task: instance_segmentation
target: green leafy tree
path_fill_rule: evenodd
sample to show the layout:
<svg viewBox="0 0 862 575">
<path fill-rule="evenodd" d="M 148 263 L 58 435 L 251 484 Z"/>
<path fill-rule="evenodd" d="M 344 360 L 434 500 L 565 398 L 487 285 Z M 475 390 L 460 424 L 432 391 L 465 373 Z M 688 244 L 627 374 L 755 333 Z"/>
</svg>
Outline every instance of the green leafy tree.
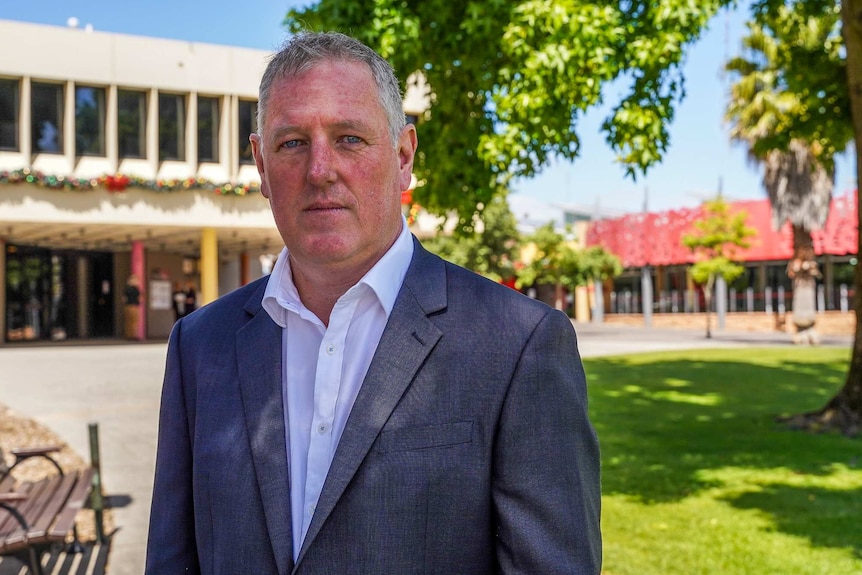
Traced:
<svg viewBox="0 0 862 575">
<path fill-rule="evenodd" d="M 472 231 L 454 235 L 445 235 L 441 233 L 434 237 L 423 241 L 423 245 L 431 251 L 452 262 L 472 270 L 496 281 L 507 280 L 515 276 L 514 267 L 520 244 L 520 235 L 516 227 L 516 221 L 510 210 L 505 195 L 494 197 L 476 218 L 482 223 L 472 226 Z"/>
<path fill-rule="evenodd" d="M 486 204 L 515 177 L 529 177 L 540 171 L 554 155 L 571 160 L 579 154 L 578 122 L 586 110 L 602 102 L 604 86 L 613 81 L 627 86 L 602 126 L 607 142 L 617 152 L 624 169 L 633 177 L 659 162 L 669 141 L 667 125 L 674 117 L 674 106 L 684 93 L 680 67 L 686 47 L 698 38 L 709 19 L 730 0 L 638 0 L 604 3 L 577 0 L 466 0 L 322 0 L 309 7 L 289 12 L 285 22 L 290 30 L 341 30 L 362 39 L 389 60 L 402 78 L 422 76 L 429 92 L 430 106 L 424 115 L 415 172 L 425 185 L 415 191 L 416 200 L 435 213 L 457 210 L 463 224 L 469 228 L 478 205 Z"/>
<path fill-rule="evenodd" d="M 674 105 L 685 94 L 680 68 L 686 47 L 698 38 L 708 21 L 721 7 L 736 3 L 731 0 L 634 0 L 601 4 L 582 0 L 466 0 L 323 0 L 304 9 L 291 11 L 285 20 L 289 29 L 343 30 L 362 39 L 390 60 L 402 78 L 421 73 L 429 90 L 430 105 L 421 128 L 422 142 L 416 164 L 417 176 L 427 184 L 418 190 L 416 199 L 433 212 L 456 210 L 468 229 L 476 209 L 505 188 L 512 177 L 534 175 L 555 155 L 572 160 L 579 152 L 578 121 L 586 110 L 602 102 L 604 88 L 612 81 L 628 82 L 628 88 L 614 104 L 602 127 L 607 140 L 632 178 L 659 162 L 669 142 L 666 127 L 674 118 Z M 791 72 L 785 75 L 789 91 L 798 93 L 808 85 L 804 105 L 820 114 L 825 95 L 845 95 L 849 113 L 844 116 L 856 142 L 862 142 L 862 0 L 755 0 L 754 11 L 760 23 L 776 16 L 785 5 L 792 14 L 827 14 L 840 8 L 843 63 L 838 65 L 845 79 L 819 53 L 791 43 Z M 848 432 L 858 432 L 862 420 L 862 300 L 856 297 L 853 308 L 857 316 L 856 338 L 846 385 L 822 411 L 821 422 L 836 422 Z M 818 141 L 816 119 L 787 132 L 787 144 L 795 138 L 812 143 Z M 862 177 L 862 146 L 856 146 L 857 183 Z M 855 280 L 856 293 L 862 293 L 862 269 L 860 265 Z M 826 144 L 839 147 L 839 138 Z"/>
<path fill-rule="evenodd" d="M 564 309 L 563 292 L 563 286 L 570 280 L 569 275 L 573 269 L 577 268 L 579 256 L 575 249 L 570 246 L 563 235 L 555 230 L 553 222 L 549 222 L 524 239 L 525 251 L 528 255 L 524 259 L 523 264 L 517 271 L 516 287 L 520 289 L 539 284 L 553 285 L 555 289 L 555 307 L 560 310 Z"/>
<path fill-rule="evenodd" d="M 788 168 L 780 162 L 788 161 L 805 170 L 806 166 L 821 167 L 830 174 L 834 154 L 846 148 L 851 140 L 855 141 L 857 196 L 862 173 L 862 84 L 862 0 L 757 0 L 753 6 L 755 24 L 754 31 L 762 31 L 772 61 L 771 65 L 762 65 L 762 75 L 751 74 L 752 79 L 765 82 L 784 98 L 786 105 L 775 113 L 776 109 L 764 105 L 764 112 L 745 120 L 744 125 L 752 127 L 761 122 L 764 127 L 754 149 L 757 156 L 767 158 L 770 153 L 778 158 L 776 174 Z M 862 321 L 862 298 L 856 297 L 853 305 L 857 320 L 853 352 L 845 384 L 823 408 L 789 418 L 793 425 L 810 429 L 836 428 L 849 435 L 858 434 L 862 423 Z M 862 293 L 862 267 L 857 266 L 854 282 L 856 293 Z M 859 221 L 862 221 L 862 201 L 858 201 Z M 862 251 L 862 234 L 859 234 L 859 251 Z"/>
<path fill-rule="evenodd" d="M 555 230 L 552 222 L 540 228 L 533 234 L 523 241 L 532 253 L 524 264 L 518 271 L 516 285 L 520 288 L 541 283 L 555 286 L 555 304 L 558 309 L 563 309 L 563 287 L 572 290 L 576 287 L 587 285 L 593 280 L 619 276 L 622 271 L 622 265 L 619 258 L 599 246 L 582 249 L 575 247 L 574 242 Z"/>
<path fill-rule="evenodd" d="M 575 285 L 587 285 L 591 282 L 598 280 L 604 281 L 604 280 L 617 277 L 622 273 L 623 269 L 622 263 L 618 257 L 601 246 L 593 246 L 583 250 L 581 265 L 582 271 Z"/>
<path fill-rule="evenodd" d="M 739 77 L 732 88 L 726 117 L 732 122 L 731 137 L 747 146 L 751 158 L 765 166 L 763 182 L 772 206 L 774 228 L 779 229 L 788 219 L 792 225 L 795 257 L 814 244 L 810 232 L 821 228 L 826 222 L 834 184 L 834 154 L 846 147 L 852 135 L 845 116 L 847 94 L 830 92 L 812 112 L 809 102 L 808 87 L 801 93 L 789 91 L 782 62 L 790 58 L 785 43 L 776 38 L 770 27 L 751 21 L 748 34 L 743 40 L 745 54 L 728 62 L 726 69 Z M 810 52 L 820 53 L 821 59 L 829 63 L 831 84 L 844 77 L 839 50 L 841 43 L 836 31 L 838 14 L 830 13 L 824 17 L 792 18 L 799 42 Z M 805 125 L 812 123 L 811 133 L 816 139 L 803 141 L 799 136 L 793 137 L 795 124 Z M 781 8 L 782 20 L 792 19 L 786 8 Z M 827 138 L 817 136 L 828 130 L 832 135 Z"/>
<path fill-rule="evenodd" d="M 723 199 L 719 198 L 703 204 L 704 215 L 693 223 L 694 232 L 683 235 L 682 244 L 694 252 L 699 259 L 690 269 L 691 276 L 694 282 L 703 286 L 706 309 L 706 337 L 711 338 L 711 307 L 713 291 L 716 278 L 721 277 L 729 284 L 744 272 L 744 268 L 739 262 L 736 255 L 738 249 L 750 247 L 749 239 L 757 232 L 746 224 L 747 216 L 745 212 L 730 213 L 729 206 Z"/>
<path fill-rule="evenodd" d="M 779 42 L 771 27 L 750 21 L 748 35 L 743 39 L 744 55 L 733 59 L 725 67 L 739 79 L 732 85 L 727 117 L 732 123 L 731 138 L 745 144 L 752 159 L 764 166 L 763 182 L 772 207 L 772 225 L 777 230 L 789 220 L 792 226 L 793 258 L 807 267 L 815 265 L 812 232 L 823 227 L 828 216 L 834 182 L 834 137 L 840 138 L 840 144 L 845 146 L 850 135 L 849 125 L 843 123 L 832 128 L 833 138 L 804 141 L 797 137 L 787 141 L 789 128 L 796 123 L 804 124 L 815 118 L 818 131 L 841 115 L 834 111 L 847 109 L 840 94 L 830 93 L 812 114 L 805 103 L 807 95 L 789 91 L 781 63 L 789 57 L 786 43 Z M 788 13 L 786 6 L 779 9 L 782 21 L 793 20 L 798 40 L 810 52 L 818 52 L 831 68 L 830 78 L 844 78 L 838 47 L 842 44 L 835 28 L 839 20 L 837 11 L 822 17 L 808 16 L 803 19 Z M 794 286 L 794 308 L 815 309 L 816 292 L 812 289 L 798 289 Z"/>
</svg>

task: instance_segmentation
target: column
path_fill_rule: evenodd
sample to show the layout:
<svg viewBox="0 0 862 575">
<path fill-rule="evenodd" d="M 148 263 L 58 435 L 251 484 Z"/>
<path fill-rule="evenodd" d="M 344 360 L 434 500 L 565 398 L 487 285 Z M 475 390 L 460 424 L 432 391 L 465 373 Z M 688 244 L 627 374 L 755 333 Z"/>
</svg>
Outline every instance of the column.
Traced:
<svg viewBox="0 0 862 575">
<path fill-rule="evenodd" d="M 185 127 L 184 131 L 185 139 L 185 147 L 186 151 L 185 160 L 188 172 L 198 177 L 200 163 L 198 157 L 198 134 L 197 130 L 198 112 L 198 107 L 197 92 L 191 92 L 186 98 L 186 106 L 187 112 L 185 120 Z"/>
<path fill-rule="evenodd" d="M 200 257 L 200 274 L 201 278 L 200 295 L 201 300 L 199 306 L 205 305 L 217 299 L 218 295 L 218 245 L 217 234 L 215 228 L 204 228 L 201 232 Z"/>
<path fill-rule="evenodd" d="M 641 282 L 642 310 L 645 327 L 650 327 L 652 324 L 653 289 L 651 271 L 649 265 L 644 265 L 641 270 Z"/>
<path fill-rule="evenodd" d="M 32 100 L 31 91 L 31 82 L 30 77 L 24 77 L 21 83 L 20 102 L 20 113 L 19 118 L 21 119 L 20 126 L 20 151 L 24 159 L 26 167 L 31 167 L 32 163 L 32 113 L 31 104 Z"/>
<path fill-rule="evenodd" d="M 91 294 L 91 288 L 89 278 L 89 262 L 85 256 L 79 254 L 77 268 L 78 308 L 77 306 L 78 320 L 78 337 L 83 338 L 89 337 L 90 329 L 90 313 L 89 313 Z"/>
<path fill-rule="evenodd" d="M 580 322 L 589 322 L 590 318 L 590 300 L 588 286 L 577 286 L 574 290 L 575 319 Z"/>
<path fill-rule="evenodd" d="M 142 341 L 146 339 L 147 335 L 146 321 L 147 299 L 146 289 L 147 285 L 147 277 L 145 266 L 145 251 L 144 244 L 140 241 L 133 241 L 131 247 L 131 254 L 130 269 L 131 273 L 137 276 L 139 280 L 139 288 L 141 293 L 140 300 L 140 305 L 138 311 L 138 321 L 136 339 Z"/>
<path fill-rule="evenodd" d="M 723 276 L 717 276 L 715 283 L 715 292 L 714 294 L 715 308 L 717 316 L 717 330 L 724 330 L 726 326 L 727 304 L 727 284 Z"/>
<path fill-rule="evenodd" d="M 64 107 L 62 123 L 63 151 L 63 155 L 67 163 L 69 175 L 73 174 L 76 166 L 76 115 L 75 86 L 72 81 L 67 81 L 64 85 Z"/>
<path fill-rule="evenodd" d="M 602 280 L 594 280 L 594 303 L 592 317 L 592 322 L 598 324 L 603 323 L 604 313 L 604 286 Z"/>
<path fill-rule="evenodd" d="M 106 89 L 106 132 L 105 137 L 106 155 L 109 161 L 111 174 L 116 174 L 119 170 L 118 129 L 118 92 L 117 85 L 113 84 Z"/>
<path fill-rule="evenodd" d="M 146 134 L 146 157 L 154 178 L 157 178 L 160 166 L 159 153 L 159 137 L 158 122 L 159 118 L 158 101 L 158 91 L 155 87 L 148 91 Z"/>
<path fill-rule="evenodd" d="M 250 281 L 250 264 L 249 255 L 247 251 L 243 251 L 240 255 L 240 286 L 247 285 Z"/>
<path fill-rule="evenodd" d="M 823 259 L 823 283 L 825 287 L 825 310 L 836 310 L 834 276 L 834 268 L 833 259 L 830 254 L 824 254 Z"/>
</svg>

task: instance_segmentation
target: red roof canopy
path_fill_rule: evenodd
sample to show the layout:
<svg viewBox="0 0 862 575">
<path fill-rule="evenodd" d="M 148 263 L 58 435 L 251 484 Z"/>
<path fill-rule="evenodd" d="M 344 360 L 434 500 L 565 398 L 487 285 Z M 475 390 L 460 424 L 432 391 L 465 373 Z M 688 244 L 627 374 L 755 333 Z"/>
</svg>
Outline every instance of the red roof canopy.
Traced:
<svg viewBox="0 0 862 575">
<path fill-rule="evenodd" d="M 640 267 L 646 265 L 668 265 L 693 263 L 694 259 L 692 252 L 682 244 L 682 236 L 693 231 L 693 222 L 702 217 L 704 208 L 699 207 L 654 213 L 630 214 L 619 218 L 590 222 L 586 240 L 588 246 L 600 245 L 621 258 L 624 267 Z M 771 208 L 768 199 L 734 202 L 730 204 L 730 213 L 747 212 L 747 225 L 757 230 L 757 235 L 750 239 L 751 247 L 736 253 L 742 261 L 789 260 L 792 256 L 792 227 L 786 222 L 777 233 L 771 227 Z M 816 254 L 847 255 L 856 254 L 858 237 L 857 218 L 857 193 L 849 193 L 832 200 L 825 229 L 812 232 Z"/>
</svg>

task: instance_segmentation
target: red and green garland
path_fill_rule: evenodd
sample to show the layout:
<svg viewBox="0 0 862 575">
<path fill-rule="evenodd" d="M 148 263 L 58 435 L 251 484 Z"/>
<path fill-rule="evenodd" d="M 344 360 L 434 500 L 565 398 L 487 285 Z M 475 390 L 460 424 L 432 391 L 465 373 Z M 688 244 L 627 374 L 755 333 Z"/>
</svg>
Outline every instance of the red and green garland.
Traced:
<svg viewBox="0 0 862 575">
<path fill-rule="evenodd" d="M 196 190 L 211 191 L 218 195 L 227 196 L 242 196 L 260 191 L 259 183 L 239 184 L 228 183 L 218 184 L 202 178 L 152 180 L 123 174 L 107 175 L 88 179 L 49 175 L 27 169 L 11 171 L 0 171 L 0 185 L 8 185 L 26 183 L 53 190 L 86 191 L 102 188 L 114 193 L 123 192 L 130 188 L 139 188 L 157 192 L 171 192 L 187 190 Z"/>
<path fill-rule="evenodd" d="M 241 196 L 259 192 L 260 184 L 217 184 L 202 178 L 195 178 L 160 180 L 152 180 L 120 174 L 102 176 L 89 179 L 47 175 L 27 169 L 11 171 L 0 171 L 0 185 L 11 185 L 25 183 L 53 190 L 88 191 L 103 188 L 112 193 L 121 193 L 130 188 L 137 188 L 160 192 L 172 192 L 186 190 L 198 190 L 211 191 L 220 196 Z M 401 194 L 401 203 L 406 206 L 410 206 L 406 215 L 409 224 L 414 223 L 421 207 L 413 202 L 412 190 L 407 190 Z"/>
</svg>

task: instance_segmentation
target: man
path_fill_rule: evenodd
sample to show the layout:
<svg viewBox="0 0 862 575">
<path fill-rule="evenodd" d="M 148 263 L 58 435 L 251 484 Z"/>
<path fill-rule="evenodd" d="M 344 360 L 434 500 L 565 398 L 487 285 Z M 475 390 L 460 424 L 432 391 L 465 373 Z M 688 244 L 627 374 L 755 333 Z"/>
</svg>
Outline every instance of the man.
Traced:
<svg viewBox="0 0 862 575">
<path fill-rule="evenodd" d="M 127 339 L 139 339 L 140 303 L 141 295 L 139 278 L 135 274 L 131 274 L 127 279 L 126 285 L 123 293 L 124 311 L 124 334 Z"/>
<path fill-rule="evenodd" d="M 427 253 L 410 234 L 400 213 L 400 193 L 409 186 L 417 140 L 415 128 L 405 122 L 397 80 L 386 62 L 366 46 L 342 34 L 307 34 L 292 39 L 270 62 L 260 87 L 259 132 L 251 137 L 262 186 L 286 247 L 269 277 L 233 292 L 177 323 L 171 335 L 160 416 L 159 443 L 146 573 L 265 574 L 512 574 L 599 573 L 601 560 L 598 442 L 587 418 L 585 379 L 570 321 L 561 313 Z"/>
</svg>

